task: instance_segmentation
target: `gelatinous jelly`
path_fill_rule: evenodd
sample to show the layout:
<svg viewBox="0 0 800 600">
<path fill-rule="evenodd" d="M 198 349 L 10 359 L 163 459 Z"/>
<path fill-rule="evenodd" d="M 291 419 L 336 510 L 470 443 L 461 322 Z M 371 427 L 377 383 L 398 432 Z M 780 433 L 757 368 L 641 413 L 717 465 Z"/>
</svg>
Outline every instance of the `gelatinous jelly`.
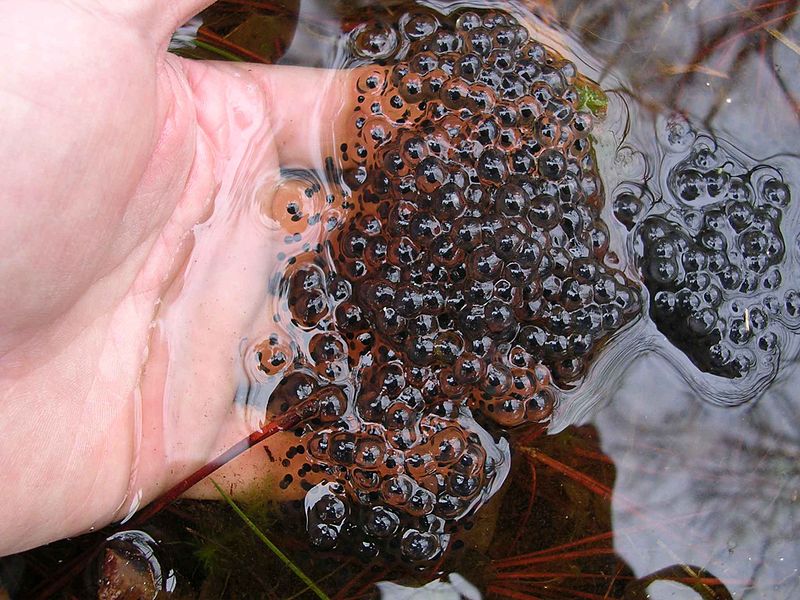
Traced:
<svg viewBox="0 0 800 600">
<path fill-rule="evenodd" d="M 635 232 L 641 241 L 639 262 L 643 279 L 650 293 L 650 314 L 660 331 L 702 371 L 726 378 L 745 377 L 776 352 L 783 322 L 794 320 L 791 281 L 786 281 L 785 242 L 781 229 L 781 220 L 791 198 L 790 190 L 778 171 L 765 165 L 748 168 L 716 146 L 711 138 L 700 138 L 683 159 L 673 167 L 668 177 L 668 211 L 654 211 L 641 221 Z M 628 198 L 619 203 L 635 206 Z"/>
<path fill-rule="evenodd" d="M 397 552 L 412 563 L 439 557 L 460 523 L 495 494 L 509 470 L 510 451 L 501 429 L 525 425 L 545 426 L 561 389 L 580 382 L 604 342 L 639 315 L 641 306 L 638 287 L 606 260 L 610 232 L 599 216 L 604 200 L 590 140 L 593 116 L 580 108 L 578 86 L 587 85 L 571 62 L 530 38 L 528 31 L 505 13 L 460 11 L 447 16 L 426 12 L 406 14 L 396 23 L 367 23 L 353 30 L 349 40 L 358 65 L 357 104 L 344 139 L 337 142 L 343 218 L 320 250 L 297 256 L 284 281 L 294 326 L 312 335 L 307 354 L 275 341 L 260 347 L 262 370 L 284 377 L 270 400 L 275 411 L 308 404 L 306 425 L 298 433 L 304 454 L 298 482 L 304 488 L 307 524 L 312 543 L 324 549 L 347 543 L 368 558 L 382 551 Z"/>
</svg>

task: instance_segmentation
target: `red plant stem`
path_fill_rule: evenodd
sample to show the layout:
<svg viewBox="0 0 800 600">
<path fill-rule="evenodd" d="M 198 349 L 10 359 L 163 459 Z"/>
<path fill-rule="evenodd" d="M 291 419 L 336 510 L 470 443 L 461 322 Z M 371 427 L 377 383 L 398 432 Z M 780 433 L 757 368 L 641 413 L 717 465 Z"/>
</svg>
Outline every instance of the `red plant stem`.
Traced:
<svg viewBox="0 0 800 600">
<path fill-rule="evenodd" d="M 612 489 L 589 476 L 541 452 L 531 451 L 528 456 L 562 473 L 577 482 L 583 485 L 588 489 L 604 499 L 610 499 L 612 495 Z"/>
<path fill-rule="evenodd" d="M 513 600 L 540 600 L 539 596 L 533 596 L 526 593 L 509 589 L 501 586 L 492 585 L 487 588 L 487 594 L 510 598 Z"/>
<path fill-rule="evenodd" d="M 519 593 L 527 593 L 528 589 L 539 594 L 542 600 L 571 600 L 575 599 L 582 600 L 610 600 L 610 597 L 577 590 L 560 587 L 547 582 L 544 582 L 528 586 L 527 588 L 523 587 L 519 589 Z"/>
<path fill-rule="evenodd" d="M 512 567 L 523 566 L 528 566 L 534 564 L 543 564 L 570 559 L 594 557 L 606 555 L 615 555 L 615 550 L 610 547 L 601 547 L 562 553 L 551 556 L 520 557 L 503 561 L 502 566 L 495 564 L 496 568 L 508 569 Z M 508 578 L 519 578 L 520 574 L 517 572 L 509 572 L 503 571 L 496 576 L 497 579 Z"/>
<path fill-rule="evenodd" d="M 633 527 L 629 527 L 619 530 L 606 532 L 586 537 L 549 548 L 528 553 L 494 560 L 492 562 L 493 568 L 501 570 L 508 567 L 507 563 L 537 557 L 548 557 L 555 561 L 563 556 L 562 551 L 576 549 L 581 546 L 584 546 L 613 539 L 614 535 L 623 534 L 629 534 L 644 530 L 648 527 L 644 524 Z M 663 525 L 672 524 L 692 518 L 696 516 L 706 514 L 706 512 L 686 514 L 674 519 L 666 520 Z"/>
<path fill-rule="evenodd" d="M 605 580 L 610 578 L 609 574 L 602 572 L 595 573 L 583 572 L 579 572 L 572 570 L 565 570 L 535 571 L 519 571 L 504 573 L 500 576 L 495 577 L 492 581 L 501 582 L 505 585 L 509 585 L 513 581 L 532 586 L 544 583 L 549 584 L 555 579 L 564 580 L 572 579 L 577 580 Z M 623 580 L 635 580 L 634 576 L 620 576 L 616 579 Z"/>
<path fill-rule="evenodd" d="M 524 557 L 549 556 L 557 557 L 560 551 L 576 547 L 593 543 L 612 539 L 614 535 L 613 531 L 603 533 L 584 538 L 542 550 L 497 560 L 493 561 L 493 565 L 498 568 L 503 568 L 505 561 L 512 560 Z"/>
<path fill-rule="evenodd" d="M 520 540 L 526 530 L 532 514 L 532 510 L 536 500 L 537 478 L 535 461 L 529 457 L 526 461 L 530 469 L 531 475 L 530 487 L 527 507 L 518 527 L 518 531 L 511 545 L 511 554 L 515 551 Z"/>
<path fill-rule="evenodd" d="M 225 0 L 225 4 L 241 5 L 273 12 L 279 14 L 291 14 L 286 6 L 282 6 L 272 2 L 253 0 Z"/>
<path fill-rule="evenodd" d="M 747 28 L 739 30 L 717 42 L 710 47 L 710 52 L 743 37 L 774 24 L 789 20 L 800 12 L 800 10 L 795 10 L 785 14 L 763 20 L 758 21 L 753 25 Z"/>
<path fill-rule="evenodd" d="M 606 455 L 599 452 L 588 450 L 578 447 L 570 449 L 575 456 L 578 456 L 591 459 L 599 462 L 603 462 L 607 464 L 614 465 L 614 461 Z"/>
<path fill-rule="evenodd" d="M 616 582 L 624 577 L 622 573 L 626 565 L 620 560 L 618 565 L 614 574 L 608 582 L 608 585 L 605 594 L 604 598 L 609 598 Z"/>
<path fill-rule="evenodd" d="M 757 5 L 745 7 L 700 21 L 701 24 L 709 23 L 726 19 L 729 19 L 738 15 L 745 15 L 754 13 L 760 11 L 764 11 L 790 2 L 792 0 L 770 0 Z"/>
<path fill-rule="evenodd" d="M 517 444 L 521 446 L 527 446 L 540 437 L 546 432 L 546 428 L 540 425 L 536 425 L 523 432 L 517 442 Z"/>
<path fill-rule="evenodd" d="M 333 600 L 341 600 L 347 597 L 346 593 L 347 594 L 365 574 L 369 574 L 369 570 L 364 570 L 358 573 L 339 589 L 335 596 L 333 596 Z"/>
<path fill-rule="evenodd" d="M 548 589 L 564 595 L 563 597 L 568 597 L 568 595 L 585 600 L 608 600 L 609 596 L 607 595 L 603 595 L 556 586 L 549 584 Z"/>
<path fill-rule="evenodd" d="M 527 460 L 536 460 L 562 474 L 574 480 L 602 498 L 610 501 L 613 493 L 612 489 L 584 473 L 565 464 L 541 452 L 529 448 L 525 453 Z M 638 504 L 618 492 L 614 496 L 621 505 L 648 523 L 654 528 L 662 532 L 667 536 L 675 537 L 675 532 L 668 529 L 642 512 Z"/>
<path fill-rule="evenodd" d="M 150 519 L 192 487 L 247 450 L 276 433 L 289 429 L 297 425 L 302 420 L 295 410 L 290 410 L 240 441 L 168 490 L 136 515 L 130 523 L 126 523 L 127 526 L 136 526 Z"/>
<path fill-rule="evenodd" d="M 250 448 L 277 433 L 293 428 L 303 420 L 301 414 L 311 405 L 309 399 L 287 411 L 248 436 L 172 487 L 136 515 L 133 519 L 118 526 L 116 532 L 140 525 L 161 511 L 192 487 Z M 103 542 L 98 542 L 66 564 L 50 581 L 45 583 L 33 592 L 31 597 L 38 599 L 48 598 L 65 588 L 68 583 L 82 571 L 101 549 Z"/>
<path fill-rule="evenodd" d="M 359 589 L 352 598 L 358 598 L 363 597 L 369 594 L 370 590 L 380 581 L 385 577 L 387 573 L 387 569 L 384 569 L 377 574 L 373 574 L 369 579 L 368 582 Z"/>
</svg>

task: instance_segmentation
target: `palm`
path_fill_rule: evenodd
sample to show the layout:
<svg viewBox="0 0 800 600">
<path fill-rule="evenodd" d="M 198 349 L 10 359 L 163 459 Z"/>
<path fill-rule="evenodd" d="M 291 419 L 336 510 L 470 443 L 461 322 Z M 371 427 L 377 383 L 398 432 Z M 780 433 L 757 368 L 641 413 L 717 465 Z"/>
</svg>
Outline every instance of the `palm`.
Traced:
<svg viewBox="0 0 800 600">
<path fill-rule="evenodd" d="M 0 256 L 14 258 L 0 263 L 0 403 L 0 467 L 7 485 L 0 508 L 0 555 L 103 524 L 128 510 L 137 491 L 148 501 L 247 430 L 231 402 L 236 390 L 242 340 L 263 333 L 265 270 L 275 252 L 269 232 L 253 217 L 256 203 L 269 207 L 280 165 L 310 163 L 316 139 L 307 147 L 293 141 L 290 130 L 295 114 L 307 120 L 313 100 L 304 89 L 319 91 L 323 74 L 298 70 L 273 70 L 184 62 L 163 52 L 172 27 L 208 2 L 194 0 L 134 2 L 105 0 L 85 1 L 91 10 L 63 0 L 0 4 L 16 60 L 0 77 L 0 92 L 10 104 L 1 121 L 4 190 L 0 194 Z M 142 5 L 150 5 L 154 16 L 167 4 L 184 9 L 171 20 L 148 22 Z M 272 103 L 274 89 L 281 89 L 281 103 Z M 257 185 L 235 189 L 243 180 Z"/>
</svg>

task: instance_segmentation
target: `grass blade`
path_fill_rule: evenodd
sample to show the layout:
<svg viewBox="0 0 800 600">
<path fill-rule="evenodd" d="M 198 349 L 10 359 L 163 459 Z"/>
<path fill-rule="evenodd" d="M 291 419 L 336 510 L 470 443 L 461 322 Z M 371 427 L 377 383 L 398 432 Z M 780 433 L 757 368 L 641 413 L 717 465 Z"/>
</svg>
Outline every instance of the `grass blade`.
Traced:
<svg viewBox="0 0 800 600">
<path fill-rule="evenodd" d="M 242 62 L 245 60 L 231 52 L 208 43 L 201 40 L 195 39 L 192 43 L 197 47 L 214 53 L 230 61 Z"/>
<path fill-rule="evenodd" d="M 306 584 L 307 588 L 313 592 L 321 599 L 326 600 L 330 600 L 328 596 L 296 565 L 274 544 L 261 531 L 247 516 L 238 506 L 233 500 L 219 485 L 213 478 L 211 482 L 220 494 L 236 513 L 255 534 L 276 556 Z"/>
</svg>

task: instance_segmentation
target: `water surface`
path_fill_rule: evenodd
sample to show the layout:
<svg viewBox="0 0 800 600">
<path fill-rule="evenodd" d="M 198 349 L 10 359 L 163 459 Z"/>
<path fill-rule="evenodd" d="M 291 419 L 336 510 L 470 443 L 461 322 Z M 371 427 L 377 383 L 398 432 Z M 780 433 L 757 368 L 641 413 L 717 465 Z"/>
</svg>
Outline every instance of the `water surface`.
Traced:
<svg viewBox="0 0 800 600">
<path fill-rule="evenodd" d="M 379 561 L 363 563 L 350 556 L 307 549 L 296 509 L 282 519 L 262 507 L 253 509 L 267 532 L 333 597 L 375 597 L 379 580 L 414 586 L 457 572 L 489 598 L 640 598 L 646 588 L 651 598 L 794 598 L 800 591 L 797 505 L 800 493 L 798 425 L 797 322 L 785 311 L 743 348 L 751 358 L 743 371 L 708 361 L 706 349 L 692 350 L 690 335 L 649 309 L 650 299 L 669 285 L 660 283 L 642 287 L 646 307 L 638 319 L 619 333 L 600 354 L 586 377 L 561 395 L 547 436 L 515 436 L 508 480 L 475 517 L 460 549 L 440 562 L 409 568 Z M 646 214 L 671 217 L 687 206 L 700 211 L 714 198 L 681 200 L 680 170 L 699 148 L 713 148 L 717 156 L 709 171 L 719 168 L 731 176 L 753 173 L 752 193 L 762 193 L 766 176 L 785 182 L 795 199 L 800 189 L 798 162 L 800 35 L 796 2 L 680 1 L 665 2 L 555 1 L 546 3 L 504 2 L 418 3 L 444 12 L 465 7 L 509 9 L 539 39 L 575 62 L 579 71 L 598 84 L 608 95 L 607 115 L 596 123 L 593 138 L 606 201 L 602 211 L 621 270 L 640 282 L 655 251 L 639 235 Z M 352 62 L 346 34 L 376 16 L 391 22 L 415 4 L 407 2 L 236 2 L 229 0 L 206 10 L 199 33 L 190 32 L 181 53 L 198 57 L 254 60 L 318 67 L 339 67 Z M 177 588 L 206 597 L 290 597 L 304 588 L 246 532 L 232 533 L 239 525 L 224 509 L 183 502 L 149 527 L 165 558 L 181 575 Z M 799 285 L 797 199 L 782 209 L 778 225 L 784 245 L 776 287 L 737 292 L 750 336 L 752 308 L 774 294 L 785 307 L 787 295 Z M 28 560 L 27 577 L 71 551 L 66 545 L 52 551 L 4 561 L 5 569 L 20 571 L 20 561 Z M 313 173 L 285 173 L 301 199 L 309 185 L 329 186 L 324 163 Z M 627 223 L 620 219 L 618 197 L 629 192 L 645 207 Z M 777 349 L 759 350 L 759 335 L 773 332 Z M 386 598 L 400 592 L 383 584 Z M 256 407 L 267 398 L 250 398 Z"/>
</svg>

